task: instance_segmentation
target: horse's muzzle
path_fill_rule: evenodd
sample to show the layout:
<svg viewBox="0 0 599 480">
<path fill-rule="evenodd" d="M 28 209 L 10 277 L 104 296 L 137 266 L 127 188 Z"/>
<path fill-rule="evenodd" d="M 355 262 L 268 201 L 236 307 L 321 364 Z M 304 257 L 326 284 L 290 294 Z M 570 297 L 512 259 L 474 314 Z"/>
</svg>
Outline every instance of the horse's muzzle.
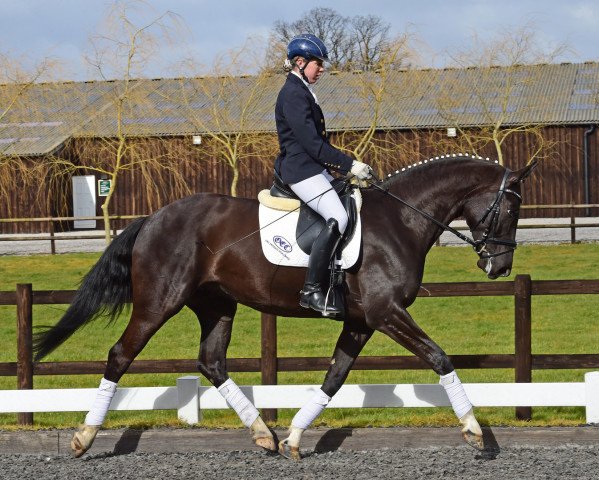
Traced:
<svg viewBox="0 0 599 480">
<path fill-rule="evenodd" d="M 502 266 L 500 265 L 498 266 L 493 264 L 493 258 L 480 258 L 477 262 L 477 266 L 486 273 L 488 278 L 492 280 L 496 279 L 500 277 L 508 277 L 511 273 L 511 264 Z"/>
</svg>

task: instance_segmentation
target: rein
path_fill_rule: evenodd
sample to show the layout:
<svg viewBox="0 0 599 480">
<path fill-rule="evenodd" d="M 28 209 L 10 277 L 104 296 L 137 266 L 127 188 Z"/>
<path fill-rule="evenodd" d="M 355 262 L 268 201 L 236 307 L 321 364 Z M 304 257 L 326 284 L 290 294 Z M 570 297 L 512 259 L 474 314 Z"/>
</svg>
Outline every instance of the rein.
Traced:
<svg viewBox="0 0 599 480">
<path fill-rule="evenodd" d="M 480 258 L 485 259 L 499 256 L 514 251 L 517 246 L 517 242 L 512 240 L 495 239 L 495 232 L 502 198 L 505 193 L 509 193 L 515 195 L 520 202 L 523 201 L 521 195 L 510 189 L 505 188 L 508 175 L 511 171 L 506 169 L 496 197 L 478 222 L 475 227 L 485 222 L 488 216 L 491 215 L 491 219 L 487 228 L 480 240 L 474 240 L 463 234 L 454 228 L 439 221 L 429 214 L 398 197 L 379 185 L 380 180 L 375 177 L 375 181 L 366 180 L 371 186 L 396 200 L 405 206 L 413 210 L 439 227 L 453 234 L 465 242 L 471 245 Z M 496 253 L 490 253 L 485 249 L 488 243 L 510 247 L 507 250 Z"/>
<path fill-rule="evenodd" d="M 413 210 L 442 229 L 450 232 L 466 243 L 470 244 L 481 259 L 486 259 L 503 255 L 515 250 L 517 246 L 517 241 L 499 239 L 495 238 L 495 230 L 502 198 L 505 193 L 509 193 L 515 196 L 521 203 L 522 199 L 520 194 L 510 189 L 505 188 L 506 183 L 510 170 L 506 169 L 503 176 L 501 184 L 494 200 L 477 223 L 474 228 L 485 222 L 488 216 L 491 215 L 491 219 L 488 226 L 480 240 L 473 240 L 452 227 L 441 222 L 422 210 L 412 205 L 379 185 L 380 181 L 372 171 L 374 180 L 365 180 L 369 185 L 391 197 L 405 206 Z M 281 217 L 270 223 L 215 251 L 202 241 L 199 242 L 213 255 L 217 254 L 237 244 L 279 220 L 283 218 Z M 485 249 L 488 243 L 510 247 L 502 252 L 490 253 Z M 306 203 L 308 203 L 323 195 L 335 187 L 331 188 L 322 193 L 317 195 Z M 301 207 L 297 208 L 284 214 L 283 217 L 292 213 Z M 348 182 L 353 175 L 350 175 L 343 181 Z"/>
</svg>

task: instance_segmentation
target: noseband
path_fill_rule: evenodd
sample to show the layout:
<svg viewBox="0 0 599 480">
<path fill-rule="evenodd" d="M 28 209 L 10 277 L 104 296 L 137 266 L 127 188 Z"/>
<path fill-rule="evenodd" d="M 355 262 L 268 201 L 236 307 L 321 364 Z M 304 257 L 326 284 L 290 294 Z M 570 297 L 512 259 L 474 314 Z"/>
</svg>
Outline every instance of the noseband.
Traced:
<svg viewBox="0 0 599 480">
<path fill-rule="evenodd" d="M 517 248 L 517 242 L 513 240 L 495 238 L 495 233 L 499 216 L 501 202 L 505 193 L 513 194 L 521 204 L 522 198 L 520 194 L 510 189 L 506 188 L 506 183 L 510 170 L 506 169 L 499 189 L 494 200 L 484 213 L 482 217 L 473 228 L 474 229 L 484 222 L 490 217 L 489 223 L 480 240 L 469 242 L 481 259 L 485 259 L 495 257 L 512 252 Z M 503 245 L 509 248 L 501 252 L 489 253 L 486 249 L 487 244 Z"/>
<path fill-rule="evenodd" d="M 439 227 L 452 233 L 459 238 L 472 246 L 481 259 L 486 259 L 503 255 L 514 251 L 517 246 L 517 242 L 513 240 L 495 238 L 495 233 L 501 204 L 504 194 L 508 193 L 514 195 L 521 204 L 522 198 L 520 194 L 510 189 L 506 188 L 506 183 L 511 170 L 506 169 L 503 176 L 501 184 L 494 200 L 474 227 L 472 229 L 485 222 L 490 215 L 490 222 L 483 235 L 480 240 L 473 240 L 468 237 L 457 230 L 439 221 L 430 215 L 393 194 L 373 181 L 369 181 L 370 185 L 415 211 Z M 487 244 L 494 244 L 510 247 L 502 252 L 489 253 L 486 248 Z"/>
</svg>

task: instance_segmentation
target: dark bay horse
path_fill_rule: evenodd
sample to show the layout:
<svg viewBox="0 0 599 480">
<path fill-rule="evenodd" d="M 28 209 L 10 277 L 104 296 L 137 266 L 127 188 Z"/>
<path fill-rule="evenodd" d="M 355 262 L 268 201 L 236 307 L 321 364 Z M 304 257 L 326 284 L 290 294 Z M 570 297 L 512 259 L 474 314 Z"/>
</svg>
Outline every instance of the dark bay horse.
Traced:
<svg viewBox="0 0 599 480">
<path fill-rule="evenodd" d="M 214 194 L 198 194 L 174 202 L 146 218 L 133 222 L 116 238 L 86 276 L 70 307 L 56 325 L 38 334 L 35 340 L 36 361 L 41 359 L 70 337 L 77 329 L 100 314 L 117 315 L 127 303 L 132 303 L 131 319 L 122 336 L 109 351 L 105 373 L 93 408 L 71 442 L 76 456 L 82 455 L 91 445 L 109 407 L 117 383 L 149 340 L 168 319 L 186 306 L 196 313 L 202 330 L 197 369 L 212 382 L 249 427 L 257 444 L 269 450 L 278 449 L 272 435 L 253 407 L 229 377 L 226 368 L 226 354 L 238 302 L 259 311 L 287 317 L 315 317 L 318 313 L 300 307 L 298 301 L 306 269 L 273 265 L 261 254 L 257 201 Z M 492 279 L 510 274 L 520 203 L 520 183 L 528 176 L 534 165 L 512 172 L 492 162 L 460 155 L 423 162 L 393 175 L 375 187 L 362 189 L 362 249 L 359 262 L 346 272 L 347 294 L 346 318 L 320 392 L 325 401 L 310 406 L 318 414 L 344 382 L 357 356 L 376 329 L 384 333 L 427 363 L 441 377 L 467 442 L 482 449 L 482 432 L 453 367 L 445 352 L 420 329 L 407 310 L 416 298 L 422 279 L 426 255 L 444 229 L 392 196 L 396 196 L 447 226 L 456 217 L 464 217 L 475 241 L 479 267 Z M 292 427 L 290 437 L 279 444 L 279 450 L 298 459 L 301 434 L 305 428 Z"/>
</svg>

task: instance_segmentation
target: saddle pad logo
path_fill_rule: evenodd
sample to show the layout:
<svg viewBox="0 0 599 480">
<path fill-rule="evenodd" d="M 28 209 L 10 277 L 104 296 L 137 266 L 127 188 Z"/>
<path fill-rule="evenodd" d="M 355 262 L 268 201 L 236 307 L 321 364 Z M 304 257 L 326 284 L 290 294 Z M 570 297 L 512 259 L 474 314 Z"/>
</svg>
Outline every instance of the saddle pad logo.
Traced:
<svg viewBox="0 0 599 480">
<path fill-rule="evenodd" d="M 276 247 L 283 251 L 283 252 L 290 253 L 293 249 L 291 245 L 284 237 L 278 235 L 273 237 L 273 241 Z"/>
</svg>

